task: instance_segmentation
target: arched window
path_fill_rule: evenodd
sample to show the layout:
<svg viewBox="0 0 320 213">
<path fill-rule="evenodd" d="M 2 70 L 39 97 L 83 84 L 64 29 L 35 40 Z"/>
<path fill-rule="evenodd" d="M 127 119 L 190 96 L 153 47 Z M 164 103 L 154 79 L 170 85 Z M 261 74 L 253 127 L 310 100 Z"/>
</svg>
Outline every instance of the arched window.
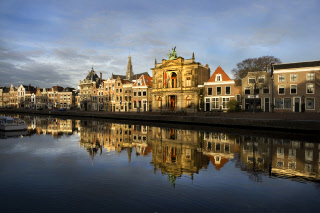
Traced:
<svg viewBox="0 0 320 213">
<path fill-rule="evenodd" d="M 171 80 L 172 88 L 177 88 L 177 75 L 174 71 L 171 76 Z"/>
</svg>

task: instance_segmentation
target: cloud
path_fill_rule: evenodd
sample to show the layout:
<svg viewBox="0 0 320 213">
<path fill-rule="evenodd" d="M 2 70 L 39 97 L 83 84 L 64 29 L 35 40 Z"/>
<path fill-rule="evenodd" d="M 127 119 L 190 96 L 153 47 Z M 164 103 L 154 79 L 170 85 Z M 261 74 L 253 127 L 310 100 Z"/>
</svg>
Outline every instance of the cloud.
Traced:
<svg viewBox="0 0 320 213">
<path fill-rule="evenodd" d="M 249 57 L 258 57 L 264 55 L 273 55 L 280 58 L 284 62 L 294 59 L 300 61 L 313 60 L 320 51 L 314 50 L 310 51 L 310 43 L 317 44 L 317 36 L 320 32 L 317 26 L 319 2 L 315 1 L 302 2 L 296 1 L 266 2 L 262 1 L 246 2 L 242 1 L 220 2 L 202 1 L 198 2 L 190 1 L 163 1 L 157 3 L 141 1 L 124 1 L 110 2 L 100 1 L 90 2 L 82 1 L 76 5 L 74 1 L 45 3 L 41 2 L 17 5 L 16 3 L 1 2 L 0 13 L 0 26 L 2 30 L 0 34 L 0 73 L 9 78 L 12 84 L 16 84 L 21 81 L 38 83 L 41 88 L 50 85 L 56 85 L 77 87 L 79 80 L 84 79 L 92 65 L 97 72 L 103 72 L 103 78 L 109 77 L 111 73 L 120 74 L 125 74 L 129 50 L 132 57 L 134 73 L 149 71 L 151 75 L 150 68 L 154 66 L 154 59 L 157 58 L 158 62 L 167 57 L 168 50 L 175 46 L 179 55 L 185 58 L 191 58 L 192 52 L 195 52 L 196 60 L 211 67 L 222 66 L 227 72 L 236 66 L 238 62 Z M 291 50 L 307 53 L 301 56 Z M 0 84 L 8 83 L 8 80 L 0 80 Z M 11 69 L 11 75 L 4 74 Z"/>
</svg>

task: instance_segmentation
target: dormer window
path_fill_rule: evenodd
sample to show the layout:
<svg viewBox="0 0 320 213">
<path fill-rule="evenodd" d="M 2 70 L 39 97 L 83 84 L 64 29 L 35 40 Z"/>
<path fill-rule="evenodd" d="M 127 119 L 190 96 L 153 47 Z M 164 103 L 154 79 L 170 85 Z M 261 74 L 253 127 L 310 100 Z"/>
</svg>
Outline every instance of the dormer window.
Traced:
<svg viewBox="0 0 320 213">
<path fill-rule="evenodd" d="M 216 77 L 215 81 L 222 81 L 222 77 L 221 74 L 217 74 Z"/>
</svg>

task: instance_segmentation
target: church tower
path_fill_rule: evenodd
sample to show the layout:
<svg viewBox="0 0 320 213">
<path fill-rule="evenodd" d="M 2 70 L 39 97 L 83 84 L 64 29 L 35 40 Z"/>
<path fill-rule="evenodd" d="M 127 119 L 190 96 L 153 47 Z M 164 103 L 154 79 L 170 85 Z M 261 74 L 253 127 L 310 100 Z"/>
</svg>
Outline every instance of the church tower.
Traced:
<svg viewBox="0 0 320 213">
<path fill-rule="evenodd" d="M 127 66 L 126 79 L 132 79 L 130 78 L 134 75 L 133 72 L 131 58 L 131 57 L 129 54 Z"/>
</svg>

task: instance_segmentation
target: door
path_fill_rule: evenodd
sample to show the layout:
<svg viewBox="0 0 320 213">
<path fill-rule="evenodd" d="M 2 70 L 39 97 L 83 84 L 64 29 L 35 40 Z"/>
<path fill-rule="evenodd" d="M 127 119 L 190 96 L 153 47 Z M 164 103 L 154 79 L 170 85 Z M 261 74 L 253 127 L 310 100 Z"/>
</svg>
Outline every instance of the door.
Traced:
<svg viewBox="0 0 320 213">
<path fill-rule="evenodd" d="M 170 110 L 173 111 L 175 110 L 175 96 L 170 96 Z"/>
<path fill-rule="evenodd" d="M 300 98 L 294 98 L 295 101 L 293 102 L 295 103 L 294 106 L 294 112 L 300 112 Z"/>
<path fill-rule="evenodd" d="M 143 101 L 143 111 L 146 112 L 147 110 L 147 102 L 145 101 Z"/>
<path fill-rule="evenodd" d="M 269 98 L 265 98 L 265 112 L 269 112 Z"/>
</svg>

